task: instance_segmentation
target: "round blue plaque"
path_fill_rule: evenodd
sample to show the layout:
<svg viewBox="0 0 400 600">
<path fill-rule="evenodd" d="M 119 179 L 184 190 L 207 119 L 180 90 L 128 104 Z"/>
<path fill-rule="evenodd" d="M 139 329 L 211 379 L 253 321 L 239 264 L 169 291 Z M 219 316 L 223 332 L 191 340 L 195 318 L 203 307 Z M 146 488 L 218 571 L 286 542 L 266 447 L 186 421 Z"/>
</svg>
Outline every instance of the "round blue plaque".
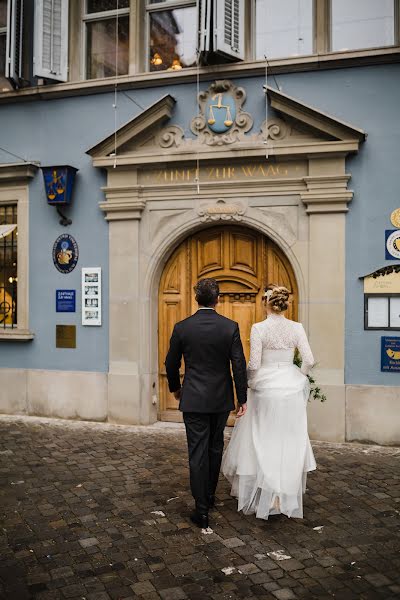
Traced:
<svg viewBox="0 0 400 600">
<path fill-rule="evenodd" d="M 56 268 L 59 272 L 66 274 L 74 270 L 79 258 L 79 252 L 76 240 L 69 234 L 62 234 L 55 240 L 53 247 L 53 261 Z"/>
</svg>

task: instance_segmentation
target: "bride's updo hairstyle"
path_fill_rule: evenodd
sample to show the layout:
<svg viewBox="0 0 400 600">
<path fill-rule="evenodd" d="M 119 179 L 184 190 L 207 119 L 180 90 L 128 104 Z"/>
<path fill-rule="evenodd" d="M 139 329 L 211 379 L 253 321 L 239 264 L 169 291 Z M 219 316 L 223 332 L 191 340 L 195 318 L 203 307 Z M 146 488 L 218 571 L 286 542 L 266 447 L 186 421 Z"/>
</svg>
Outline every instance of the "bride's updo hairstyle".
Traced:
<svg viewBox="0 0 400 600">
<path fill-rule="evenodd" d="M 288 307 L 289 302 L 289 298 L 290 292 L 286 287 L 274 284 L 270 284 L 265 287 L 264 296 L 264 302 L 269 304 L 274 311 L 278 313 L 286 311 Z"/>
</svg>

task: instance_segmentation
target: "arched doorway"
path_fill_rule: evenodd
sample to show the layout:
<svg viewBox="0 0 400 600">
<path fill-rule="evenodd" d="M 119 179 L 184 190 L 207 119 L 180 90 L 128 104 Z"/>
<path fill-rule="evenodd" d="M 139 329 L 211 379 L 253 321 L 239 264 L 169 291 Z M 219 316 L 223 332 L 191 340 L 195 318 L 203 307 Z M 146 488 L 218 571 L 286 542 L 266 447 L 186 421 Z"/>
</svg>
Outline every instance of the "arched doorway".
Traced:
<svg viewBox="0 0 400 600">
<path fill-rule="evenodd" d="M 220 283 L 221 295 L 218 311 L 225 316 L 239 322 L 243 345 L 247 361 L 249 356 L 249 338 L 252 324 L 264 318 L 261 301 L 264 286 L 268 282 L 279 283 L 286 286 L 291 292 L 290 304 L 288 317 L 297 321 L 298 307 L 298 292 L 296 280 L 290 263 L 278 246 L 262 234 L 246 227 L 226 225 L 203 230 L 190 236 L 174 251 L 164 268 L 159 287 L 159 325 L 158 329 L 159 345 L 159 420 L 181 421 L 181 414 L 178 410 L 178 403 L 168 391 L 164 362 L 174 324 L 192 314 L 197 309 L 192 288 L 197 280 L 203 277 L 214 277 Z"/>
</svg>

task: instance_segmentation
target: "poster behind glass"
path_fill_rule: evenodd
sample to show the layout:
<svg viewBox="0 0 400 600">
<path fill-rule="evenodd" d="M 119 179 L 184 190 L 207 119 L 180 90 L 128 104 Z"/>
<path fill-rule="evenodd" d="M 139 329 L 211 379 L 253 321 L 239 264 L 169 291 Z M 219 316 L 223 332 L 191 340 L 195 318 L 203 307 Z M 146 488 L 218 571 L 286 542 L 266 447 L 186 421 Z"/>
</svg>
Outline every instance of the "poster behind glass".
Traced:
<svg viewBox="0 0 400 600">
<path fill-rule="evenodd" d="M 102 298 L 101 287 L 101 267 L 94 267 L 92 268 L 82 268 L 82 325 L 93 326 L 101 326 L 101 302 Z"/>
</svg>

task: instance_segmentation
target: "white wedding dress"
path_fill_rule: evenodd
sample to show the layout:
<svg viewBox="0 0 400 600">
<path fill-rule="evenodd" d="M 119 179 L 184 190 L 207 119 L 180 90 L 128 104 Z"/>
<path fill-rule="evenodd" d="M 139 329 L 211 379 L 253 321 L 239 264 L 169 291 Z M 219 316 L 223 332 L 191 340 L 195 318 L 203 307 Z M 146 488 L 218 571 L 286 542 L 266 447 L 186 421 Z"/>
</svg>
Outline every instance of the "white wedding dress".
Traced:
<svg viewBox="0 0 400 600">
<path fill-rule="evenodd" d="M 222 472 L 232 485 L 231 494 L 238 498 L 238 509 L 246 514 L 255 513 L 258 518 L 267 519 L 269 515 L 282 513 L 290 517 L 303 518 L 302 500 L 305 489 L 307 472 L 317 469 L 308 435 L 306 410 L 310 389 L 307 374 L 315 362 L 302 324 L 287 319 L 282 315 L 271 314 L 266 320 L 253 325 L 251 332 L 250 359 L 248 365 L 248 380 L 249 390 L 246 414 L 237 420 L 227 449 L 223 457 Z M 302 370 L 292 363 L 296 347 L 302 356 Z"/>
</svg>

